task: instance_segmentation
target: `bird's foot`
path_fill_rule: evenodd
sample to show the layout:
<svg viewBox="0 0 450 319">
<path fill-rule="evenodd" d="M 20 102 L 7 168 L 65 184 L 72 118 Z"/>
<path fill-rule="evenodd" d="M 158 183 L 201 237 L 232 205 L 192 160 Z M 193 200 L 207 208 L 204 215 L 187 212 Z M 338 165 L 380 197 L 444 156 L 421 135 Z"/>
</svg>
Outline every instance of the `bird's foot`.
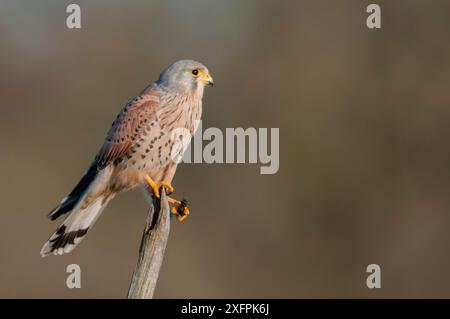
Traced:
<svg viewBox="0 0 450 319">
<path fill-rule="evenodd" d="M 155 182 L 153 180 L 150 176 L 146 175 L 145 178 L 147 184 L 150 188 L 152 191 L 154 196 L 158 198 L 160 198 L 160 188 L 163 187 L 165 188 L 167 196 L 173 193 L 174 191 L 174 189 L 170 182 L 166 181 L 162 181 L 162 182 L 158 184 Z"/>
<path fill-rule="evenodd" d="M 160 198 L 159 188 L 160 188 L 157 183 L 153 181 L 153 180 L 150 176 L 146 175 L 145 178 L 147 184 L 152 191 L 154 196 L 157 198 Z"/>
<path fill-rule="evenodd" d="M 177 219 L 181 222 L 185 220 L 188 216 L 190 212 L 187 206 L 188 206 L 188 200 L 184 199 L 180 201 L 174 199 L 170 197 L 168 197 L 168 201 L 172 206 L 171 212 L 176 215 L 177 215 Z"/>
<path fill-rule="evenodd" d="M 174 189 L 172 185 L 171 186 L 170 182 L 166 181 L 162 181 L 159 185 L 159 188 L 164 187 L 166 191 L 167 196 L 168 195 L 171 195 L 174 191 Z"/>
<path fill-rule="evenodd" d="M 179 201 L 168 196 L 168 202 L 172 207 L 171 212 L 176 215 L 179 221 L 182 221 L 189 215 L 188 202 L 186 199 Z M 174 189 L 170 183 L 166 181 L 164 181 L 159 184 L 153 181 L 153 180 L 150 176 L 146 175 L 145 178 L 147 184 L 152 191 L 154 196 L 157 198 L 160 198 L 160 187 L 164 187 L 167 192 L 167 196 L 173 193 Z"/>
</svg>

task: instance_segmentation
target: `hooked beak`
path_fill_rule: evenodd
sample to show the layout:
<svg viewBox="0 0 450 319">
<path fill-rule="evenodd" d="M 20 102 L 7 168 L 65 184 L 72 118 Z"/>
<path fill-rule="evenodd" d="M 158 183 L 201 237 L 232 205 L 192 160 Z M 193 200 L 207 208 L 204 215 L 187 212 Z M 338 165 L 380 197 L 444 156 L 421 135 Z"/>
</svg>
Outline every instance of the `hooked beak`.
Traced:
<svg viewBox="0 0 450 319">
<path fill-rule="evenodd" d="M 204 78 L 204 81 L 205 85 L 210 85 L 212 88 L 214 84 L 213 78 L 209 75 L 211 74 L 207 73 Z"/>
</svg>

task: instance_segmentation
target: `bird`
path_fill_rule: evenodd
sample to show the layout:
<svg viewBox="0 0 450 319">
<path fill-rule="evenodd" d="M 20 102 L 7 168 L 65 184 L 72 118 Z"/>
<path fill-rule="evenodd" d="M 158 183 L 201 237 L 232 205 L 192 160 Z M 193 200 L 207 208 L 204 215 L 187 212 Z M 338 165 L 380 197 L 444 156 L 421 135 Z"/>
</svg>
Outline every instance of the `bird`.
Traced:
<svg viewBox="0 0 450 319">
<path fill-rule="evenodd" d="M 172 184 L 178 162 L 175 157 L 180 158 L 198 127 L 202 113 L 202 100 L 206 86 L 213 86 L 214 82 L 207 67 L 200 63 L 192 60 L 180 60 L 166 67 L 155 81 L 143 89 L 140 94 L 130 101 L 121 109 L 108 132 L 103 144 L 86 172 L 70 193 L 48 215 L 49 220 L 54 220 L 63 215 L 68 215 L 55 232 L 43 246 L 40 252 L 42 257 L 70 253 L 85 237 L 109 202 L 120 193 L 141 186 L 149 190 L 152 196 L 158 197 L 163 186 L 169 195 L 174 191 Z M 168 201 L 172 208 L 172 213 L 177 214 L 179 220 L 183 221 L 189 213 L 185 202 L 168 197 Z"/>
</svg>

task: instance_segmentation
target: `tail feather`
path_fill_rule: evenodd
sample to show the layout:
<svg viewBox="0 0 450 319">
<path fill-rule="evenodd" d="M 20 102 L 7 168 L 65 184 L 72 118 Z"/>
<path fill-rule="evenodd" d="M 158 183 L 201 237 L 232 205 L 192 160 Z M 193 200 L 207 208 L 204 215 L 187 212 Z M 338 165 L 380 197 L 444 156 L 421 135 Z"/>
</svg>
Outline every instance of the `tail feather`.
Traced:
<svg viewBox="0 0 450 319">
<path fill-rule="evenodd" d="M 60 255 L 71 252 L 81 241 L 98 218 L 103 210 L 107 206 L 108 201 L 105 197 L 101 196 L 92 203 L 88 207 L 82 208 L 83 202 L 79 203 L 70 214 L 63 223 L 44 245 L 41 250 L 41 256 L 44 257 L 51 254 Z"/>
<path fill-rule="evenodd" d="M 51 254 L 60 255 L 71 252 L 81 241 L 98 218 L 105 207 L 114 194 L 107 192 L 109 182 L 112 172 L 112 167 L 106 167 L 99 171 L 97 166 L 93 165 L 86 173 L 81 180 L 68 197 L 63 200 L 60 205 L 49 214 L 49 218 L 53 220 L 64 214 L 68 213 L 67 217 L 41 249 L 41 256 L 44 257 Z"/>
<path fill-rule="evenodd" d="M 60 216 L 69 212 L 73 210 L 75 206 L 81 199 L 91 184 L 95 179 L 99 171 L 97 165 L 93 164 L 84 175 L 82 178 L 69 195 L 61 201 L 61 203 L 48 214 L 48 218 L 52 220 L 56 219 Z"/>
</svg>

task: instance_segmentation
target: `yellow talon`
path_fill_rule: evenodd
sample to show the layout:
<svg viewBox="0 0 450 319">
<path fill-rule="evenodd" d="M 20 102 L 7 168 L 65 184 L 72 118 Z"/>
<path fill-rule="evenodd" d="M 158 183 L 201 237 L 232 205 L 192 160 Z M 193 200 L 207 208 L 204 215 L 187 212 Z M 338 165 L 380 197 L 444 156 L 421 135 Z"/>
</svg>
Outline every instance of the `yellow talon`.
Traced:
<svg viewBox="0 0 450 319">
<path fill-rule="evenodd" d="M 172 198 L 168 197 L 168 201 L 172 206 L 171 212 L 176 215 L 178 219 L 181 223 L 184 219 L 188 218 L 187 217 L 190 213 L 189 209 L 187 208 L 188 204 L 187 200 L 182 200 L 181 202 Z"/>
<path fill-rule="evenodd" d="M 148 174 L 147 176 L 146 174 L 145 179 L 148 185 L 152 190 L 155 196 L 158 198 L 160 197 L 159 190 L 162 187 L 160 186 L 164 186 L 168 194 L 173 193 L 174 191 L 174 189 L 170 183 L 166 181 L 161 182 L 159 185 L 155 182 L 153 180 Z"/>
<path fill-rule="evenodd" d="M 163 181 L 162 181 L 159 186 L 164 186 L 167 192 L 167 194 L 170 194 L 174 192 L 174 189 L 170 183 L 171 182 Z"/>
<path fill-rule="evenodd" d="M 159 189 L 158 185 L 152 180 L 150 176 L 146 175 L 145 178 L 146 181 L 148 185 L 152 190 L 155 197 L 160 198 Z"/>
<path fill-rule="evenodd" d="M 171 212 L 176 215 L 179 221 L 182 222 L 190 213 L 188 207 L 187 209 L 188 204 L 187 200 L 178 201 L 168 196 L 168 202 L 172 207 Z M 150 188 L 152 190 L 153 194 L 156 198 L 160 198 L 160 194 L 159 190 L 162 185 L 165 188 L 168 194 L 174 193 L 174 189 L 170 183 L 166 181 L 161 182 L 159 185 L 155 182 L 153 180 L 150 176 L 146 175 L 145 178 L 147 184 Z"/>
<path fill-rule="evenodd" d="M 184 221 L 184 219 L 186 219 L 190 213 L 188 208 L 186 207 L 185 207 L 182 215 L 180 215 L 177 217 L 180 222 Z"/>
</svg>

